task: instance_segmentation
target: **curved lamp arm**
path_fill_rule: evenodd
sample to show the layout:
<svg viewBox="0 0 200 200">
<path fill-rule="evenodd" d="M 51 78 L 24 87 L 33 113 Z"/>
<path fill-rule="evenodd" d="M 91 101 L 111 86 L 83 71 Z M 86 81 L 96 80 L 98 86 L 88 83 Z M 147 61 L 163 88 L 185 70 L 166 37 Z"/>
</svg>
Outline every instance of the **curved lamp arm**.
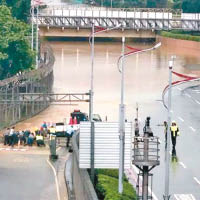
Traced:
<svg viewBox="0 0 200 200">
<path fill-rule="evenodd" d="M 119 66 L 121 65 L 119 65 L 122 58 L 125 58 L 131 55 L 138 54 L 136 53 L 141 53 L 157 49 L 158 48 L 161 46 L 161 42 L 158 43 L 154 46 L 150 48 L 142 50 L 131 51 L 131 52 L 125 54 L 120 56 L 117 62 L 118 69 L 121 74 L 121 70 Z"/>
</svg>

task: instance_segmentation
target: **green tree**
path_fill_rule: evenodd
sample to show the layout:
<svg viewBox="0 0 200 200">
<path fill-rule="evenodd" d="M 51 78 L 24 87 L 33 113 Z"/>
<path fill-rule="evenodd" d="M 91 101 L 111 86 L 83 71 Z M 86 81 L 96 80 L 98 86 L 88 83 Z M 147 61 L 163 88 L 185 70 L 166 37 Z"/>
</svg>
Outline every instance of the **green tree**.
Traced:
<svg viewBox="0 0 200 200">
<path fill-rule="evenodd" d="M 10 10 L 7 6 L 1 4 L 0 9 L 0 63 L 0 79 L 6 78 L 9 74 L 11 76 L 16 74 L 17 72 L 25 70 L 33 66 L 34 60 L 34 52 L 31 50 L 30 45 L 28 38 L 30 34 L 30 29 L 29 25 L 25 24 L 25 23 L 13 18 Z"/>
<path fill-rule="evenodd" d="M 198 0 L 182 0 L 182 6 L 183 12 L 194 13 L 200 13 L 200 1 Z"/>
<path fill-rule="evenodd" d="M 5 3 L 10 7 L 12 8 L 12 12 L 13 16 L 20 20 L 27 22 L 28 21 L 28 17 L 30 13 L 31 4 L 31 0 L 0 0 L 0 4 L 5 4 Z"/>
</svg>

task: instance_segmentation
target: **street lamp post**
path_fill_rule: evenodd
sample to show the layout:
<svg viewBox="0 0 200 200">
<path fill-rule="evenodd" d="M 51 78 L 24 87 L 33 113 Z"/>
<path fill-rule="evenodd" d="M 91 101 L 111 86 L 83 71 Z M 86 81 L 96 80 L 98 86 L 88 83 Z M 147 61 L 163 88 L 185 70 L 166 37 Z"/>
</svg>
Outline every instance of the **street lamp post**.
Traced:
<svg viewBox="0 0 200 200">
<path fill-rule="evenodd" d="M 32 26 L 32 37 L 31 40 L 32 38 L 31 44 L 31 48 L 33 51 L 34 45 L 34 21 L 33 23 L 34 15 L 34 2 L 31 8 L 32 20 L 31 18 Z"/>
<path fill-rule="evenodd" d="M 110 31 L 118 28 L 122 25 L 120 24 L 112 28 L 106 29 L 102 29 L 96 32 L 95 31 L 95 26 L 93 22 L 92 24 L 92 33 L 89 38 L 89 42 L 91 47 L 91 83 L 90 96 L 89 115 L 89 119 L 91 123 L 91 130 L 90 128 L 91 139 L 90 143 L 91 147 L 90 146 L 91 153 L 90 151 L 91 155 L 89 156 L 91 156 L 90 160 L 91 164 L 90 163 L 91 169 L 91 179 L 94 184 L 94 136 L 94 129 L 93 112 L 93 106 L 94 88 L 94 40 L 95 34 L 98 34 L 106 31 Z"/>
<path fill-rule="evenodd" d="M 91 139 L 90 143 L 91 147 L 91 160 L 90 158 L 91 166 L 91 179 L 94 184 L 94 173 L 95 175 L 94 168 L 94 130 L 93 113 L 93 102 L 94 88 L 93 90 L 94 86 L 93 87 L 94 83 L 94 22 L 92 25 L 92 35 L 91 52 L 91 82 L 90 99 L 90 108 L 89 117 L 91 125 L 90 131 L 91 135 Z"/>
<path fill-rule="evenodd" d="M 39 7 L 37 4 L 36 9 L 37 14 L 36 17 L 36 69 L 38 69 L 38 52 L 39 48 L 38 39 L 38 13 L 39 9 L 37 8 Z"/>
<path fill-rule="evenodd" d="M 125 54 L 124 53 L 124 47 L 125 39 L 123 36 L 122 41 L 122 55 L 119 57 L 117 65 L 118 65 L 119 72 L 121 73 L 121 97 L 120 112 L 119 116 L 120 114 L 119 120 L 120 118 L 119 127 L 120 127 L 119 129 L 120 137 L 119 135 L 120 143 L 120 148 L 119 167 L 119 173 L 118 188 L 118 192 L 121 193 L 123 192 L 123 182 L 124 164 L 124 155 L 125 129 L 125 114 L 124 95 L 124 58 L 128 57 L 128 56 L 149 51 L 154 50 L 160 47 L 162 43 L 158 43 L 154 46 L 150 48 L 142 50 L 138 50 Z M 119 66 L 121 62 L 121 70 Z"/>
<path fill-rule="evenodd" d="M 172 82 L 172 72 L 173 64 L 173 60 L 170 60 L 169 63 L 169 80 L 168 97 L 168 120 L 167 124 L 168 122 L 167 131 L 167 147 L 165 153 L 166 162 L 165 169 L 165 194 L 163 196 L 164 200 L 168 200 L 170 199 L 169 190 L 169 161 L 170 157 L 169 153 L 170 149 L 170 132 L 171 116 L 171 98 Z"/>
<path fill-rule="evenodd" d="M 119 193 L 122 193 L 123 191 L 123 181 L 124 163 L 124 146 L 125 128 L 125 113 L 124 96 L 124 59 L 125 37 L 122 37 L 122 51 L 121 68 L 121 103 L 119 107 L 120 112 L 119 119 L 119 129 L 120 137 L 119 135 L 120 143 L 120 148 L 119 165 L 119 176 L 118 189 Z"/>
</svg>

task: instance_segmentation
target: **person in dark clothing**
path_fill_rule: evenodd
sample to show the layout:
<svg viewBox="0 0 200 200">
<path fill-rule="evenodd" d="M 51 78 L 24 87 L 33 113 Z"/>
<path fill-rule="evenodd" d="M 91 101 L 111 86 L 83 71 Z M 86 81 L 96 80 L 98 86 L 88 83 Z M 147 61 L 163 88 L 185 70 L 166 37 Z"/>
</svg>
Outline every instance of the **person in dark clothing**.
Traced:
<svg viewBox="0 0 200 200">
<path fill-rule="evenodd" d="M 72 125 L 68 127 L 67 132 L 67 142 L 66 146 L 69 147 L 70 139 L 73 135 L 74 132 L 73 125 Z"/>
<path fill-rule="evenodd" d="M 4 134 L 4 145 L 10 144 L 9 143 L 9 138 L 10 128 L 7 128 L 6 132 Z"/>
<path fill-rule="evenodd" d="M 177 126 L 175 121 L 172 121 L 172 124 L 170 128 L 171 133 L 172 147 L 172 153 L 173 155 L 176 151 L 176 140 L 177 136 L 181 135 L 179 134 L 179 130 L 178 126 Z"/>
<path fill-rule="evenodd" d="M 32 146 L 34 141 L 34 137 L 33 133 L 30 133 L 28 137 L 28 143 L 26 143 L 30 146 Z"/>
<path fill-rule="evenodd" d="M 29 130 L 25 130 L 24 134 L 25 140 L 25 144 L 28 144 L 28 138 L 30 134 L 30 131 Z"/>
</svg>

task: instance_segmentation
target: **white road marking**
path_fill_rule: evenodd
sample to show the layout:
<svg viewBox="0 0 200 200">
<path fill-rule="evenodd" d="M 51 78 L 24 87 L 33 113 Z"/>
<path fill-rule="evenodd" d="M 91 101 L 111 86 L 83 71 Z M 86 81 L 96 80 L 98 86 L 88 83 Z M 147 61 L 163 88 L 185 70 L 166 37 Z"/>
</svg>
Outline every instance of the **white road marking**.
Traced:
<svg viewBox="0 0 200 200">
<path fill-rule="evenodd" d="M 161 145 L 162 141 L 159 139 L 160 140 L 158 140 Z"/>
<path fill-rule="evenodd" d="M 48 165 L 49 164 L 52 169 L 54 173 L 56 186 L 57 194 L 57 199 L 60 200 L 60 194 L 58 182 L 57 174 L 55 169 L 51 163 L 50 163 L 48 159 L 47 160 Z"/>
<path fill-rule="evenodd" d="M 180 117 L 178 117 L 180 121 L 184 122 L 184 119 Z"/>
<path fill-rule="evenodd" d="M 198 104 L 200 104 L 200 102 L 197 100 L 194 101 Z"/>
<path fill-rule="evenodd" d="M 200 90 L 195 89 L 191 91 L 197 92 L 200 92 Z"/>
<path fill-rule="evenodd" d="M 172 110 L 169 112 L 173 113 L 175 111 Z"/>
<path fill-rule="evenodd" d="M 14 148 L 0 148 L 0 151 L 27 151 L 27 149 L 20 149 L 16 148 L 18 149 Z"/>
<path fill-rule="evenodd" d="M 193 177 L 196 182 L 200 185 L 200 181 L 195 177 Z"/>
<path fill-rule="evenodd" d="M 196 200 L 194 196 L 191 194 L 174 194 L 175 199 L 178 200 Z"/>
<path fill-rule="evenodd" d="M 186 93 L 185 92 L 185 96 L 189 97 L 190 98 L 192 97 L 188 94 Z"/>
<path fill-rule="evenodd" d="M 178 90 L 183 90 L 179 87 L 177 87 Z"/>
<path fill-rule="evenodd" d="M 185 170 L 187 168 L 183 162 L 179 162 L 179 163 Z"/>
<path fill-rule="evenodd" d="M 197 130 L 195 129 L 194 128 L 190 126 L 189 128 L 194 132 Z"/>
</svg>

